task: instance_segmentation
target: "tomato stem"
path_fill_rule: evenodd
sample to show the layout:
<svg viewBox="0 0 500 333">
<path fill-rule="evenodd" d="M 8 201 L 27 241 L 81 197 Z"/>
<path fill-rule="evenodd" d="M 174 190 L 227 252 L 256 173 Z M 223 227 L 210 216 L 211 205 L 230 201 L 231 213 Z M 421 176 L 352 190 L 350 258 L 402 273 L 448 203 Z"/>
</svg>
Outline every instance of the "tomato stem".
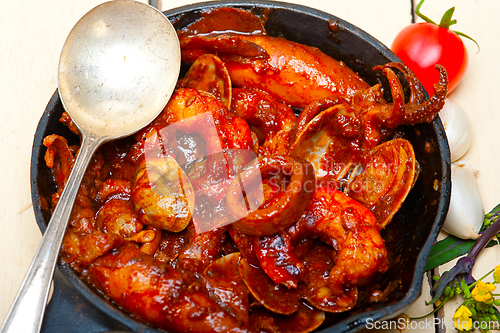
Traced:
<svg viewBox="0 0 500 333">
<path fill-rule="evenodd" d="M 423 4 L 425 0 L 421 0 L 417 5 L 415 9 L 415 14 L 416 12 L 417 16 L 424 20 L 426 22 L 431 23 L 437 25 L 433 20 L 424 15 L 420 12 L 420 9 Z"/>
<path fill-rule="evenodd" d="M 420 12 L 420 9 L 423 4 L 425 0 L 421 0 L 418 4 L 415 9 L 415 14 L 423 20 L 428 23 L 433 24 L 445 29 L 449 30 L 449 27 L 457 23 L 456 19 L 451 20 L 453 15 L 456 7 L 452 7 L 446 11 L 443 15 L 439 24 L 438 24 L 431 19 Z M 466 38 L 474 42 L 477 47 L 479 52 L 480 48 L 478 43 L 472 38 L 464 33 L 453 30 L 451 30 L 459 36 Z"/>
<path fill-rule="evenodd" d="M 455 7 L 452 7 L 445 12 L 440 21 L 439 26 L 445 29 L 449 29 L 449 27 L 457 22 L 456 20 L 452 20 L 452 16 L 455 10 Z"/>
<path fill-rule="evenodd" d="M 478 53 L 480 50 L 480 48 L 478 43 L 474 39 L 467 35 L 458 31 L 453 30 L 453 32 L 454 32 L 458 35 L 462 37 L 464 37 L 474 42 L 476 45 L 478 49 Z"/>
</svg>

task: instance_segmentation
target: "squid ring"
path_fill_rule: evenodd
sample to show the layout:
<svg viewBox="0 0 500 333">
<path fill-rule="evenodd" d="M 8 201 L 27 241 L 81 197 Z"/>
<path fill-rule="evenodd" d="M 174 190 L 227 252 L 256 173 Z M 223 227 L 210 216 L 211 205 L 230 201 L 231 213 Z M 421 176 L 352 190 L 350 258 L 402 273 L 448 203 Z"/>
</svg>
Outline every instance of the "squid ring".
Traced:
<svg viewBox="0 0 500 333">
<path fill-rule="evenodd" d="M 257 163 L 253 163 L 234 178 L 229 188 L 226 199 L 228 215 L 235 220 L 234 227 L 245 234 L 256 236 L 270 235 L 285 229 L 294 223 L 299 219 L 312 197 L 315 187 L 315 180 L 314 169 L 310 163 L 290 157 L 274 156 L 275 157 L 264 156 L 258 158 Z M 253 205 L 256 209 L 252 210 L 252 201 L 255 197 L 256 188 L 262 184 L 262 180 L 278 173 L 291 176 L 284 191 L 262 204 Z M 247 197 L 243 198 L 239 193 L 245 193 Z"/>
</svg>

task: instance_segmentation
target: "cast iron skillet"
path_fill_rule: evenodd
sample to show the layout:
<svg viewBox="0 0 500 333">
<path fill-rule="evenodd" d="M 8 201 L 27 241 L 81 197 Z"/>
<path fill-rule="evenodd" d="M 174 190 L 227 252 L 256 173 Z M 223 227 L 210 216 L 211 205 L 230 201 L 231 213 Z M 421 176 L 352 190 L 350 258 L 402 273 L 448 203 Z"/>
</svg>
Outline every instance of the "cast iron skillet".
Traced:
<svg viewBox="0 0 500 333">
<path fill-rule="evenodd" d="M 448 210 L 451 186 L 450 179 L 450 155 L 445 133 L 440 120 L 436 119 L 433 123 L 405 128 L 405 135 L 413 144 L 421 172 L 415 185 L 401 209 L 383 233 L 394 264 L 388 272 L 374 282 L 383 290 L 392 280 L 400 284 L 383 302 L 367 303 L 365 295 L 361 295 L 359 304 L 353 311 L 343 314 L 327 316 L 327 321 L 316 331 L 321 332 L 354 332 L 374 320 L 387 319 L 400 313 L 420 296 L 425 263 L 430 249 L 438 234 Z M 217 1 L 191 5 L 169 10 L 164 13 L 178 29 L 197 19 L 200 11 L 215 7 L 230 6 L 247 9 L 259 14 L 268 13 L 267 30 L 269 34 L 320 48 L 324 52 L 337 59 L 343 61 L 371 85 L 381 82 L 388 92 L 387 82 L 381 73 L 372 70 L 372 66 L 399 60 L 389 49 L 365 32 L 335 16 L 307 7 L 279 2 L 263 1 L 242 2 L 238 1 Z M 46 313 L 43 330 L 47 332 L 100 332 L 108 330 L 130 330 L 138 332 L 159 332 L 126 314 L 80 280 L 76 273 L 68 267 L 60 264 L 55 276 L 55 291 Z M 42 143 L 44 137 L 54 133 L 61 135 L 77 144 L 78 138 L 57 121 L 64 110 L 56 90 L 49 102 L 37 128 L 32 151 L 31 170 L 32 197 L 36 220 L 43 233 L 50 216 L 49 206 L 51 194 L 55 191 L 50 171 L 43 160 L 45 149 Z"/>
</svg>

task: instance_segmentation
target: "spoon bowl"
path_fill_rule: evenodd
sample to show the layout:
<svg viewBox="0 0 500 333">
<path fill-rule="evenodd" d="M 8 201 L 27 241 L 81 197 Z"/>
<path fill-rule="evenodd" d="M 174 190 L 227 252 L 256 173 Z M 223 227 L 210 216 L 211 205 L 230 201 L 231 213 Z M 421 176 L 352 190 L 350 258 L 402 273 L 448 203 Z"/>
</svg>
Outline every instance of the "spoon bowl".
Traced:
<svg viewBox="0 0 500 333">
<path fill-rule="evenodd" d="M 130 0 L 119 0 L 101 4 L 90 11 L 77 23 L 68 36 L 62 51 L 59 64 L 59 94 L 64 107 L 81 133 L 82 142 L 72 170 L 46 229 L 44 236 L 18 293 L 1 328 L 0 333 L 16 333 L 39 332 L 58 255 L 80 184 L 92 155 L 102 143 L 132 134 L 147 125 L 161 112 L 173 92 L 180 70 L 180 47 L 176 32 L 167 18 L 158 10 L 148 5 Z"/>
<path fill-rule="evenodd" d="M 163 14 L 152 7 L 136 1 L 114 1 L 101 4 L 90 11 L 79 21 L 71 31 L 62 50 L 59 66 L 59 93 L 64 107 L 81 131 L 86 131 L 110 138 L 116 138 L 128 135 L 142 128 L 157 116 L 169 99 L 177 80 L 180 67 L 180 51 L 175 30 Z"/>
</svg>

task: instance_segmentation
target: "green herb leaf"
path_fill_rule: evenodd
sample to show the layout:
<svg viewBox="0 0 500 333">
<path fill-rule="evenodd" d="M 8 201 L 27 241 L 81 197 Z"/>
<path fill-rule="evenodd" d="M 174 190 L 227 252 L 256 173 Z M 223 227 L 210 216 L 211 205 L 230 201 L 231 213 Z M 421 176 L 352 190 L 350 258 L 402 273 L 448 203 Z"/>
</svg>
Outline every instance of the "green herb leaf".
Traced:
<svg viewBox="0 0 500 333">
<path fill-rule="evenodd" d="M 467 283 L 465 281 L 464 277 L 462 277 L 461 282 L 461 287 L 463 291 L 465 299 L 466 298 L 471 298 L 471 294 Z"/>
<path fill-rule="evenodd" d="M 469 252 L 473 245 L 475 241 L 473 240 L 464 240 L 450 235 L 444 239 L 434 244 L 430 251 L 428 259 L 426 264 L 425 271 L 428 271 L 465 254 Z"/>
<path fill-rule="evenodd" d="M 430 251 L 428 259 L 426 263 L 425 271 L 433 269 L 454 259 L 462 256 L 468 253 L 476 242 L 476 240 L 465 240 L 451 235 L 434 244 Z M 490 211 L 489 213 L 485 215 L 482 231 L 499 218 L 500 204 L 499 204 Z M 498 240 L 492 239 L 485 247 L 491 247 L 498 244 Z"/>
<path fill-rule="evenodd" d="M 474 244 L 476 240 L 464 240 L 450 235 L 444 239 L 434 244 L 431 250 L 426 264 L 425 271 L 433 269 L 454 259 L 464 255 L 470 251 Z M 486 247 L 491 247 L 496 245 L 499 243 L 495 240 L 491 240 Z"/>
</svg>

